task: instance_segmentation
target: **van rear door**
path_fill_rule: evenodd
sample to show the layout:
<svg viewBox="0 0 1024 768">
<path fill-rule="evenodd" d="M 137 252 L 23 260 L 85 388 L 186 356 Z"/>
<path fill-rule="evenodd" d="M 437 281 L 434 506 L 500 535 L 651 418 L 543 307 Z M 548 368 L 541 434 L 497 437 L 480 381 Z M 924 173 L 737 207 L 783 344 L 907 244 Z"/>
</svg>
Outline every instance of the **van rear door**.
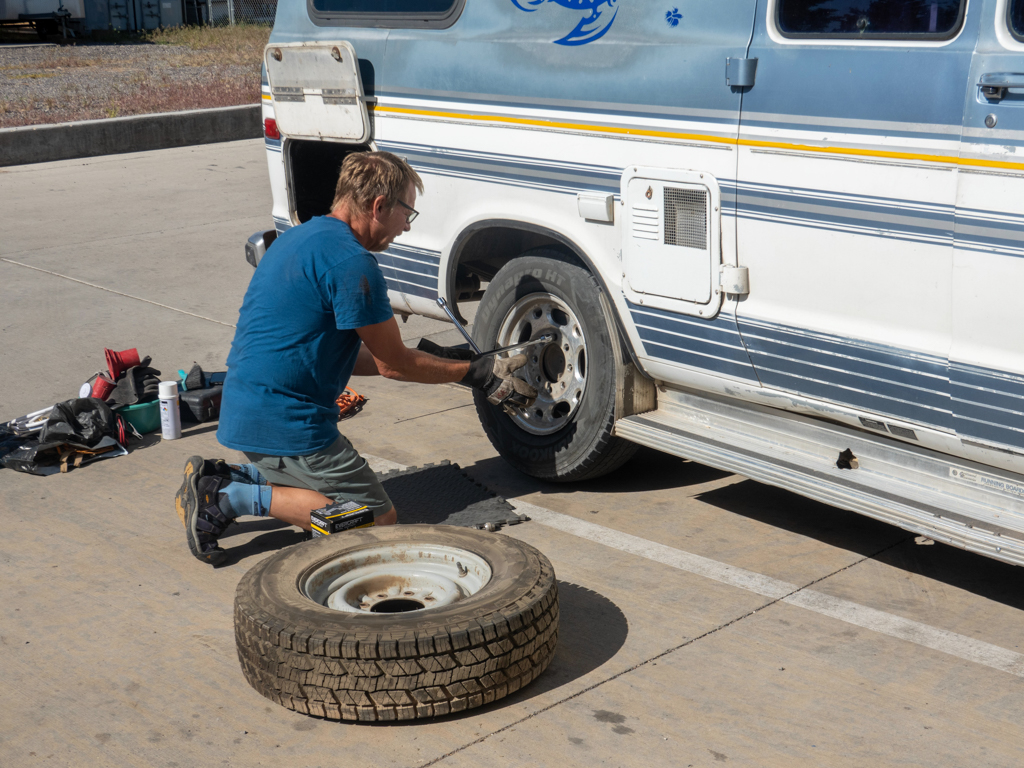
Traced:
<svg viewBox="0 0 1024 768">
<path fill-rule="evenodd" d="M 968 456 L 1017 471 L 1024 471 L 1024 352 L 1021 305 L 1024 288 L 1024 62 L 1024 0 L 992 1 L 984 3 L 979 42 L 972 62 L 964 117 L 965 121 L 960 160 L 952 289 L 953 307 L 950 371 L 954 425 Z"/>
<path fill-rule="evenodd" d="M 277 125 L 281 133 L 291 139 L 326 139 L 364 144 L 370 137 L 370 125 L 358 62 L 353 47 L 346 41 L 301 43 L 272 43 L 266 46 L 264 57 Z"/>
<path fill-rule="evenodd" d="M 846 421 L 904 439 L 917 440 L 917 424 L 952 433 L 947 357 L 951 338 L 951 277 L 956 172 L 963 108 L 962 83 L 966 82 L 977 31 L 977 14 L 967 14 L 967 0 L 876 0 L 870 4 L 846 0 L 774 0 L 760 16 L 749 56 L 757 59 L 756 82 L 743 96 L 737 193 L 738 263 L 749 268 L 750 294 L 738 309 L 740 331 L 763 386 L 803 395 L 804 406 L 840 419 L 835 405 L 846 406 Z"/>
</svg>

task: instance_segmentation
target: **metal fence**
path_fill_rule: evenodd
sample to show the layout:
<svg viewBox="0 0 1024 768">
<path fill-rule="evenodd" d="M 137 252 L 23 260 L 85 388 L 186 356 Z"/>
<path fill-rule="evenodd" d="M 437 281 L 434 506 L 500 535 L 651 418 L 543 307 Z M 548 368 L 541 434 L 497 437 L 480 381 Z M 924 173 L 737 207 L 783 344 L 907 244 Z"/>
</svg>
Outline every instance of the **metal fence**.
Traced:
<svg viewBox="0 0 1024 768">
<path fill-rule="evenodd" d="M 277 0 L 185 0 L 185 24 L 228 24 L 233 25 L 239 23 L 269 25 L 273 23 L 276 10 Z"/>
</svg>

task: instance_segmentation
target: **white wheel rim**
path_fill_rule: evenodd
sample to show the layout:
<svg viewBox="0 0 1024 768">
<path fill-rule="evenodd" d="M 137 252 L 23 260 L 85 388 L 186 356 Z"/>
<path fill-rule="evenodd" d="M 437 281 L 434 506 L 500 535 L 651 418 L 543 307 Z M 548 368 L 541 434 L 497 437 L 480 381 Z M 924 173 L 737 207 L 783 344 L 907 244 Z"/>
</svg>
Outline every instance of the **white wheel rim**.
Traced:
<svg viewBox="0 0 1024 768">
<path fill-rule="evenodd" d="M 479 591 L 490 581 L 492 574 L 489 564 L 480 556 L 461 548 L 438 545 L 406 542 L 373 546 L 338 556 L 318 565 L 299 579 L 299 589 L 306 597 L 319 604 L 338 611 L 350 613 L 398 613 L 429 610 L 456 603 Z"/>
<path fill-rule="evenodd" d="M 538 435 L 551 434 L 565 427 L 582 402 L 587 380 L 587 347 L 582 325 L 570 307 L 562 300 L 548 293 L 534 293 L 521 298 L 511 307 L 499 328 L 496 346 L 506 346 L 526 341 L 545 333 L 553 333 L 554 342 L 511 352 L 507 356 L 526 354 L 528 363 L 516 374 L 538 389 L 538 399 L 528 411 L 517 411 L 512 420 L 525 431 Z"/>
</svg>

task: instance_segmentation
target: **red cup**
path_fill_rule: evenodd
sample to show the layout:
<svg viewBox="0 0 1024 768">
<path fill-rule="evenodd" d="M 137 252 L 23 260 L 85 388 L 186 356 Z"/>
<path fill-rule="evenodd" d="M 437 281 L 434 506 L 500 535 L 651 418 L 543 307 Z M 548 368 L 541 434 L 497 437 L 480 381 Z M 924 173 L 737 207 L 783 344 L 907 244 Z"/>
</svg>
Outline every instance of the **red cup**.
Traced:
<svg viewBox="0 0 1024 768">
<path fill-rule="evenodd" d="M 115 388 L 115 384 L 111 381 L 103 376 L 99 376 L 93 383 L 91 397 L 105 400 Z"/>
<path fill-rule="evenodd" d="M 116 352 L 105 348 L 104 353 L 111 379 L 115 381 L 124 371 L 141 363 L 140 357 L 136 348 Z"/>
</svg>

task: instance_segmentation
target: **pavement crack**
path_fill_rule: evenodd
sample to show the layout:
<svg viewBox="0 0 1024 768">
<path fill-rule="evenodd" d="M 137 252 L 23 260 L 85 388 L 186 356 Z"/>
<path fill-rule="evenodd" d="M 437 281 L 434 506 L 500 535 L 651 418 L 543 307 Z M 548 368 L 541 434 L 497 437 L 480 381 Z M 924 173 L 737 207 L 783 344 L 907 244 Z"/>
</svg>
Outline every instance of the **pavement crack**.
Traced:
<svg viewBox="0 0 1024 768">
<path fill-rule="evenodd" d="M 23 263 L 10 259 L 0 257 L 0 262 L 12 264 L 54 276 L 117 295 L 135 300 L 183 314 L 232 328 L 236 327 L 235 325 L 200 315 L 154 301 L 95 284 L 59 273 Z"/>
<path fill-rule="evenodd" d="M 869 560 L 874 559 L 885 552 L 909 541 L 913 536 L 902 538 L 872 553 L 792 590 L 786 594 L 768 601 L 762 605 L 715 627 L 678 645 L 665 650 L 651 657 L 536 711 L 434 759 L 420 765 L 416 768 L 427 768 L 485 741 L 490 738 L 507 731 L 550 710 L 580 697 L 602 686 L 722 631 L 783 601 L 792 596 Z"/>
</svg>

